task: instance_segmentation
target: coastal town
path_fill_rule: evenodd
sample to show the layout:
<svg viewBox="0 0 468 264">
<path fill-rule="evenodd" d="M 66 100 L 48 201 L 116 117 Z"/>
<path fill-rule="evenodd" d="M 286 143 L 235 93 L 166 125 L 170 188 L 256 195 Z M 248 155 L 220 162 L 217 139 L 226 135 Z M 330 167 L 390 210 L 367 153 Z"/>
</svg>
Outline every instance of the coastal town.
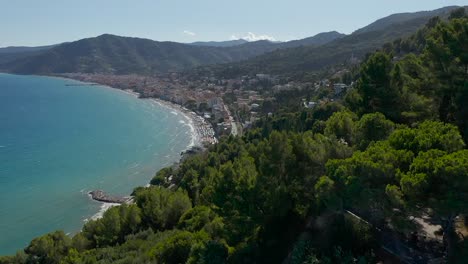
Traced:
<svg viewBox="0 0 468 264">
<path fill-rule="evenodd" d="M 468 5 L 466 0 L 412 1 L 254 1 L 111 1 L 24 1 L 4 1 L 0 50 L 0 264 L 179 263 L 193 264 L 282 263 L 341 263 L 468 264 Z"/>
<path fill-rule="evenodd" d="M 140 98 L 151 98 L 159 103 L 182 112 L 193 124 L 198 142 L 202 146 L 207 146 L 216 143 L 221 136 L 240 135 L 261 117 L 272 116 L 277 110 L 274 106 L 278 94 L 294 91 L 311 91 L 314 95 L 320 92 L 321 97 L 314 99 L 304 97 L 301 102 L 296 103 L 306 108 L 313 108 L 318 105 L 328 103 L 344 93 L 351 85 L 325 79 L 312 83 L 302 83 L 284 80 L 277 76 L 259 73 L 252 76 L 244 76 L 233 79 L 226 79 L 211 77 L 196 77 L 191 76 L 175 73 L 161 74 L 152 76 L 134 75 L 118 75 L 77 73 L 61 74 L 60 76 L 81 81 L 86 83 L 104 85 L 123 90 L 134 94 Z M 338 72 L 334 76 L 338 79 L 348 72 Z"/>
</svg>

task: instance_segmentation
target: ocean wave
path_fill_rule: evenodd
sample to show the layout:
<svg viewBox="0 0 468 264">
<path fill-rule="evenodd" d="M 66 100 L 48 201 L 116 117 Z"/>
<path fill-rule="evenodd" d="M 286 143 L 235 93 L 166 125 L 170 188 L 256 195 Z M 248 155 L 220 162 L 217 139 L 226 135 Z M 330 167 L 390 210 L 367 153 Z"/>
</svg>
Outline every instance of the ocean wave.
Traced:
<svg viewBox="0 0 468 264">
<path fill-rule="evenodd" d="M 134 163 L 131 167 L 130 165 L 129 169 L 133 169 L 139 167 L 141 164 L 138 162 Z"/>
<path fill-rule="evenodd" d="M 177 116 L 179 114 L 175 111 L 171 111 L 171 113 Z"/>
</svg>

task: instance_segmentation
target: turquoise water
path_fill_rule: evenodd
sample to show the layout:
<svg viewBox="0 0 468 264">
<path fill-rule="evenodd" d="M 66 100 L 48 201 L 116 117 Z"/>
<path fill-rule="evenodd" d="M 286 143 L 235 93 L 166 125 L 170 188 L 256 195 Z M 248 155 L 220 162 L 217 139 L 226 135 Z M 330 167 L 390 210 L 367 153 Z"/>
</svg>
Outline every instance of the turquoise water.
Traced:
<svg viewBox="0 0 468 264">
<path fill-rule="evenodd" d="M 80 230 L 85 220 L 90 218 L 101 210 L 102 204 L 91 200 L 86 193 L 91 190 L 102 189 L 110 193 L 128 195 L 135 187 L 147 184 L 156 170 L 171 164 L 179 159 L 180 152 L 187 148 L 191 141 L 191 131 L 187 120 L 180 114 L 149 100 L 138 99 L 132 95 L 111 88 L 96 86 L 66 86 L 66 84 L 78 84 L 76 81 L 57 78 L 0 74 L 0 255 L 15 253 L 19 249 L 25 247 L 32 238 L 59 229 L 72 233 Z"/>
</svg>

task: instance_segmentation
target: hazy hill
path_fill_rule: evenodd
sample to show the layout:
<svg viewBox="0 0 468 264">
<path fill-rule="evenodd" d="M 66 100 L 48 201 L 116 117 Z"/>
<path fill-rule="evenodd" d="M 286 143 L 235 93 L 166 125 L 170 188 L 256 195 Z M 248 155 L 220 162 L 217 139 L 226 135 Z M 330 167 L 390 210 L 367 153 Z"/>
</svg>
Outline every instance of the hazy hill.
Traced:
<svg viewBox="0 0 468 264">
<path fill-rule="evenodd" d="M 27 56 L 3 64 L 0 68 L 6 71 L 25 74 L 43 74 L 73 72 L 104 73 L 124 74 L 133 73 L 146 74 L 158 72 L 176 71 L 202 65 L 234 62 L 251 58 L 272 51 L 292 46 L 321 44 L 333 40 L 341 35 L 334 32 L 317 35 L 317 41 L 314 36 L 303 41 L 295 41 L 291 43 L 276 43 L 264 40 L 246 43 L 230 47 L 220 47 L 202 46 L 170 42 L 160 42 L 147 39 L 123 37 L 107 34 L 92 38 L 83 39 L 78 41 L 62 44 L 33 56 Z"/>
<path fill-rule="evenodd" d="M 47 46 L 28 47 L 24 46 L 12 46 L 8 47 L 0 48 L 0 54 L 13 53 L 17 53 L 32 52 L 50 49 L 56 46 L 57 45 L 49 45 Z"/>
<path fill-rule="evenodd" d="M 56 46 L 57 45 L 49 45 L 49 46 L 27 47 L 8 47 L 0 48 L 0 64 L 2 64 L 16 60 L 22 58 L 28 57 L 39 54 L 40 53 L 44 51 L 52 48 Z"/>
<path fill-rule="evenodd" d="M 213 63 L 233 61 L 228 54 L 217 49 L 206 47 L 200 47 L 172 42 L 158 42 L 146 39 L 123 37 L 106 34 L 93 38 L 89 38 L 61 45 L 36 56 L 24 58 L 7 64 L 5 68 L 12 72 L 21 73 L 42 73 L 87 72 L 124 74 L 125 73 L 140 73 L 145 74 L 153 72 L 170 70 L 192 66 L 201 65 L 200 62 L 209 63 Z"/>
</svg>

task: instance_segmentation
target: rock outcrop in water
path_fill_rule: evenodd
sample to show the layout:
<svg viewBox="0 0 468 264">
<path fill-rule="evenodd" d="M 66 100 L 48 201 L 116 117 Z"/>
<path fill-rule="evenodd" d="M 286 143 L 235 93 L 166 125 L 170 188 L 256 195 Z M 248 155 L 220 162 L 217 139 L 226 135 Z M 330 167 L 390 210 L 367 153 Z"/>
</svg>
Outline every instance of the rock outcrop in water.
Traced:
<svg viewBox="0 0 468 264">
<path fill-rule="evenodd" d="M 92 199 L 97 201 L 109 203 L 116 203 L 120 204 L 127 203 L 131 203 L 132 201 L 132 197 L 126 197 L 112 196 L 101 190 L 95 190 L 88 193 L 91 195 Z"/>
</svg>

